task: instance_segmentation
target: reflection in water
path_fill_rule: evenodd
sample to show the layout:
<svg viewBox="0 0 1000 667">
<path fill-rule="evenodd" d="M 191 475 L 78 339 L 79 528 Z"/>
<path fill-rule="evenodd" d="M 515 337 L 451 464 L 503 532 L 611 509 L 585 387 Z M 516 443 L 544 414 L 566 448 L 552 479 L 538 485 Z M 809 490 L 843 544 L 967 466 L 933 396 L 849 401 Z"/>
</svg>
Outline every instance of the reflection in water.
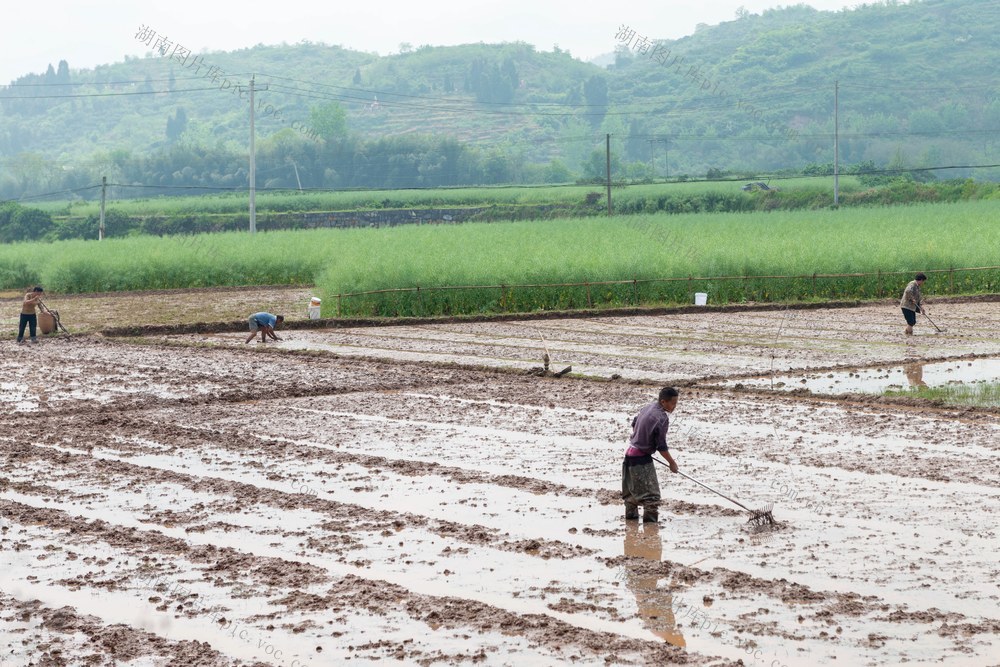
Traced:
<svg viewBox="0 0 1000 667">
<path fill-rule="evenodd" d="M 677 629 L 673 609 L 673 595 L 668 589 L 656 587 L 659 577 L 656 568 L 642 565 L 630 567 L 627 563 L 624 575 L 626 587 L 635 595 L 639 616 L 650 631 L 670 644 L 682 648 L 686 646 L 685 639 Z M 624 556 L 629 557 L 636 557 L 659 563 L 662 559 L 662 539 L 659 525 L 654 523 L 626 522 L 626 530 L 624 544 Z"/>
<path fill-rule="evenodd" d="M 39 403 L 43 404 L 47 404 L 48 400 L 48 396 L 44 385 L 30 385 L 29 387 L 31 391 L 35 392 L 37 394 Z"/>
<path fill-rule="evenodd" d="M 904 372 L 911 387 L 925 387 L 929 385 L 923 380 L 923 370 L 926 362 L 921 362 L 919 363 L 912 363 L 904 365 Z"/>
</svg>

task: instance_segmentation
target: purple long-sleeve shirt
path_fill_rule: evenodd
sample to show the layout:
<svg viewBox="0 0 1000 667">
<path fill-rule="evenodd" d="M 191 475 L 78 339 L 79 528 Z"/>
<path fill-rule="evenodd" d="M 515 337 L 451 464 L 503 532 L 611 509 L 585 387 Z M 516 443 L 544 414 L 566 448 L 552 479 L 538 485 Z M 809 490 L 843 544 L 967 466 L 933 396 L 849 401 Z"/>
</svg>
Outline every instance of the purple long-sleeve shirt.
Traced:
<svg viewBox="0 0 1000 667">
<path fill-rule="evenodd" d="M 668 451 L 666 437 L 669 426 L 669 414 L 664 410 L 657 400 L 642 408 L 633 420 L 632 424 L 633 430 L 628 448 L 625 453 L 625 457 L 641 457 L 650 456 L 656 451 L 664 452 Z"/>
</svg>

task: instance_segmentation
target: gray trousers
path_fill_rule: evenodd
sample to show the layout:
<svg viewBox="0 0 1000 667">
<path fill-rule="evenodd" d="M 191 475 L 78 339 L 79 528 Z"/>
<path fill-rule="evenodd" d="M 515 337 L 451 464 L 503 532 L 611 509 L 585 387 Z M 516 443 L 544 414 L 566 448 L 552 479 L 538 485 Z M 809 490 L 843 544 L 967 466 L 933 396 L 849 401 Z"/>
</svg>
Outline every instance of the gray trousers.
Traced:
<svg viewBox="0 0 1000 667">
<path fill-rule="evenodd" d="M 646 516 L 656 516 L 661 498 L 654 462 L 630 466 L 623 462 L 622 483 L 622 497 L 624 501 L 627 515 L 636 514 L 640 505 L 643 507 Z"/>
</svg>

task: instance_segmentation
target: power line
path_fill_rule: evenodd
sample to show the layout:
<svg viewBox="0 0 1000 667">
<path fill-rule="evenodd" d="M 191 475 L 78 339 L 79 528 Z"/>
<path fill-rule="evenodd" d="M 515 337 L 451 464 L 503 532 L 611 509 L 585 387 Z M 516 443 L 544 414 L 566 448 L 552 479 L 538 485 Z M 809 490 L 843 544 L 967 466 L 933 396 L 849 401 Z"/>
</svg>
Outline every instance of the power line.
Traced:
<svg viewBox="0 0 1000 667">
<path fill-rule="evenodd" d="M 904 84 L 903 88 L 894 90 L 886 87 L 886 84 L 879 85 L 855 83 L 848 83 L 846 84 L 841 81 L 841 88 L 845 87 L 857 90 L 876 91 L 889 93 L 896 92 L 905 92 L 909 93 L 924 92 L 958 92 L 967 91 L 998 90 L 997 84 L 986 84 L 979 86 L 926 87 L 921 87 Z"/>
<path fill-rule="evenodd" d="M 62 190 L 34 195 L 28 195 L 12 199 L 8 199 L 0 200 L 0 204 L 32 200 L 45 198 L 63 194 L 68 194 L 87 191 L 101 188 L 101 185 L 94 185 L 79 188 Z"/>
<path fill-rule="evenodd" d="M 213 90 L 220 90 L 216 85 L 212 87 L 187 89 L 141 91 L 98 93 L 51 95 L 11 96 L 4 95 L 0 96 L 0 102 L 8 100 L 62 99 L 69 98 L 87 98 L 121 96 L 150 95 L 163 94 L 172 94 Z"/>
<path fill-rule="evenodd" d="M 7 84 L 0 84 L 0 89 L 6 88 L 27 87 L 76 87 L 91 86 L 96 87 L 116 85 L 138 85 L 150 83 L 163 83 L 172 81 L 186 81 L 203 80 L 207 77 L 201 76 L 193 76 L 191 77 L 178 77 L 161 79 L 112 81 L 75 82 L 53 83 L 20 83 L 14 82 Z M 251 73 L 236 73 L 228 76 L 249 76 Z"/>
</svg>

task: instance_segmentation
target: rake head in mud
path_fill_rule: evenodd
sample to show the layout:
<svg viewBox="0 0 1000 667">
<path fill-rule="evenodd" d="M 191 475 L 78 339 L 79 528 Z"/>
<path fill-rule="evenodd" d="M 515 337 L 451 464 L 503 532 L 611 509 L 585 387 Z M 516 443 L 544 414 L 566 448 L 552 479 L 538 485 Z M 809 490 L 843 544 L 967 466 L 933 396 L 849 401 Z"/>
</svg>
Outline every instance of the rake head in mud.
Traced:
<svg viewBox="0 0 1000 667">
<path fill-rule="evenodd" d="M 751 527 L 760 527 L 772 525 L 777 525 L 772 513 L 773 504 L 769 504 L 759 510 L 754 510 L 734 499 L 718 491 L 681 471 L 678 470 L 677 473 L 704 488 L 735 504 L 746 511 L 751 515 L 748 521 Z M 654 457 L 653 460 L 662 465 L 667 466 L 668 464 Z"/>
<path fill-rule="evenodd" d="M 751 529 L 758 529 L 776 525 L 776 521 L 772 514 L 773 504 L 770 503 L 760 509 L 756 510 L 749 510 L 751 516 L 747 522 Z"/>
</svg>

